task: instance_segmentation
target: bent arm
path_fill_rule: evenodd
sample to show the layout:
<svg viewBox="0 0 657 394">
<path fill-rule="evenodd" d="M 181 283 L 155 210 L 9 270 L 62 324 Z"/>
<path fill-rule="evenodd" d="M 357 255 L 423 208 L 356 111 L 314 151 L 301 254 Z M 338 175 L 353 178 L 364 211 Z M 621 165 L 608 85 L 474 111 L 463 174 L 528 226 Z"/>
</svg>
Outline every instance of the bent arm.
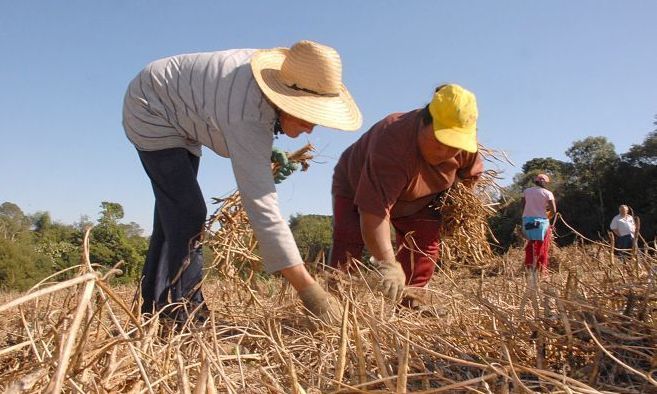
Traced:
<svg viewBox="0 0 657 394">
<path fill-rule="evenodd" d="M 613 232 L 616 237 L 619 237 L 620 235 L 616 218 L 614 218 L 611 223 L 610 226 L 611 231 Z"/>
<path fill-rule="evenodd" d="M 243 122 L 234 126 L 231 130 L 226 130 L 225 135 L 235 176 L 242 201 L 259 244 L 259 250 L 262 257 L 265 270 L 270 273 L 276 272 L 293 266 L 302 265 L 303 261 L 289 227 L 280 212 L 278 199 L 271 170 L 271 153 L 273 137 L 271 133 L 258 123 Z"/>
<path fill-rule="evenodd" d="M 360 223 L 363 240 L 367 248 L 374 258 L 381 261 L 395 261 L 395 255 L 391 240 L 390 222 L 388 217 L 382 217 L 360 210 Z"/>
<path fill-rule="evenodd" d="M 549 201 L 548 205 L 548 209 L 552 214 L 553 221 L 552 224 L 553 226 L 556 222 L 556 214 L 557 212 L 556 203 L 554 199 L 553 199 Z"/>
</svg>

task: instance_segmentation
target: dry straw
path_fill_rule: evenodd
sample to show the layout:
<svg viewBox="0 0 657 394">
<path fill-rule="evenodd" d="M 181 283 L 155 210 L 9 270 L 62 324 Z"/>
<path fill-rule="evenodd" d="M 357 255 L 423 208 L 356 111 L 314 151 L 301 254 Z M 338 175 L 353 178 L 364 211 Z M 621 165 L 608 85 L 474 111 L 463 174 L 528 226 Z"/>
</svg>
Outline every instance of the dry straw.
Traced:
<svg viewBox="0 0 657 394">
<path fill-rule="evenodd" d="M 495 170 L 486 170 L 475 184 L 466 184 L 457 182 L 442 194 L 439 200 L 433 203 L 433 208 L 439 213 L 440 219 L 441 249 L 445 262 L 456 262 L 461 267 L 491 268 L 493 254 L 490 242 L 497 242 L 489 226 L 489 219 L 495 215 L 499 200 L 501 196 L 501 187 L 496 183 L 500 178 L 499 172 Z M 505 162 L 513 165 L 504 152 L 487 148 L 479 145 L 479 153 L 486 162 Z"/>
<path fill-rule="evenodd" d="M 486 263 L 502 267 L 494 276 L 476 275 L 452 261 L 452 271 L 439 271 L 424 292 L 425 304 L 415 309 L 398 308 L 383 301 L 359 274 L 351 277 L 349 285 L 336 293 L 346 310 L 338 327 L 323 327 L 304 315 L 296 295 L 276 278 L 236 274 L 243 263 L 253 261 L 255 247 L 244 227 L 235 221 L 237 236 L 214 246 L 225 251 L 216 261 L 222 275 L 208 274 L 203 289 L 213 313 L 204 327 L 187 327 L 180 331 L 162 330 L 157 317 L 143 321 L 133 313 L 134 288 L 111 287 L 107 282 L 116 271 L 102 272 L 88 260 L 87 244 L 78 277 L 57 284 L 58 274 L 23 295 L 0 306 L 0 390 L 9 393 L 35 392 L 228 393 L 412 392 L 429 393 L 477 392 L 486 393 L 535 392 L 592 393 L 606 392 L 639 393 L 656 392 L 657 345 L 655 271 L 657 249 L 646 246 L 635 250 L 631 257 L 611 259 L 613 250 L 607 243 L 581 243 L 556 251 L 549 277 L 536 285 L 529 308 L 520 308 L 529 291 L 522 266 L 522 250 L 514 249 L 502 256 L 487 257 Z M 236 205 L 227 205 L 228 218 L 240 217 Z"/>
</svg>

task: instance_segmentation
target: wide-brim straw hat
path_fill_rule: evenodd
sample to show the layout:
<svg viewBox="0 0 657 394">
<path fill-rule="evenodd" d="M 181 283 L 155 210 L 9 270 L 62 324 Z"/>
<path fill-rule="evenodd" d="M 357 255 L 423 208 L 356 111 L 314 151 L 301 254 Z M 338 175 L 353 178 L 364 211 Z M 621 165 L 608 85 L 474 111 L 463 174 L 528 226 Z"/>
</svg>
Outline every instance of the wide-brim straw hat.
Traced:
<svg viewBox="0 0 657 394">
<path fill-rule="evenodd" d="M 362 124 L 362 116 L 360 110 L 342 81 L 342 66 L 340 56 L 333 48 L 310 41 L 303 40 L 295 44 L 290 48 L 279 48 L 259 50 L 252 55 L 251 66 L 255 79 L 265 96 L 281 110 L 293 116 L 314 124 L 337 129 L 351 131 L 359 129 Z"/>
</svg>

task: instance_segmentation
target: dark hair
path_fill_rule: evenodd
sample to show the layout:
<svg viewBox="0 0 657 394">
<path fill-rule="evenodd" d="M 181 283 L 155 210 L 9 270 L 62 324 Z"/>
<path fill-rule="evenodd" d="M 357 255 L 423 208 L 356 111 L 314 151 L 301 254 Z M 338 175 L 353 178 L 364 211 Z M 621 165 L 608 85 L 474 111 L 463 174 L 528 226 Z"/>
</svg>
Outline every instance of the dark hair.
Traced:
<svg viewBox="0 0 657 394">
<path fill-rule="evenodd" d="M 432 123 L 433 122 L 433 118 L 429 110 L 429 104 L 428 104 L 421 110 L 420 114 L 422 121 L 424 125 L 428 125 Z M 434 94 L 444 87 L 448 85 L 446 84 L 442 84 L 435 88 L 434 93 Z"/>
</svg>

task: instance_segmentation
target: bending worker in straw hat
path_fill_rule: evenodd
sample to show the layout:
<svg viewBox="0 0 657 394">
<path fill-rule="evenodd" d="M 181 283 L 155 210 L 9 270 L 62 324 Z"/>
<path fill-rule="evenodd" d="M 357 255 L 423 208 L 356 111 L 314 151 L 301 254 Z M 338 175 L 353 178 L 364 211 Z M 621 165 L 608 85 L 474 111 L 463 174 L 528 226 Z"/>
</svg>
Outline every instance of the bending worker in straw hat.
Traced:
<svg viewBox="0 0 657 394">
<path fill-rule="evenodd" d="M 429 106 L 404 113 L 393 113 L 377 123 L 342 154 L 334 170 L 332 190 L 334 222 L 333 245 L 329 265 L 348 271 L 352 258 L 360 259 L 365 245 L 372 256 L 372 260 L 382 275 L 381 290 L 389 299 L 400 301 L 405 285 L 423 287 L 430 279 L 439 256 L 440 236 L 438 226 L 440 218 L 430 204 L 441 193 L 453 185 L 458 179 L 471 185 L 478 179 L 483 170 L 483 163 L 477 152 L 476 124 L 478 115 L 475 95 L 458 85 L 449 84 L 438 87 Z M 392 247 L 390 226 L 395 228 L 397 248 Z"/>
<path fill-rule="evenodd" d="M 546 272 L 548 264 L 548 257 L 549 247 L 551 243 L 551 225 L 548 217 L 551 215 L 556 219 L 556 205 L 553 193 L 546 188 L 550 180 L 547 174 L 538 174 L 534 180 L 535 186 L 525 189 L 523 193 L 523 201 L 524 207 L 522 217 L 522 228 L 523 234 L 528 241 L 525 248 L 525 267 L 531 269 L 535 269 L 542 273 Z"/>
<path fill-rule="evenodd" d="M 259 249 L 266 271 L 281 273 L 298 292 L 306 308 L 314 315 L 326 321 L 330 320 L 328 296 L 306 270 L 288 225 L 281 215 L 271 167 L 273 138 L 278 133 L 294 138 L 304 133 L 311 133 L 315 125 L 346 130 L 357 130 L 362 124 L 361 113 L 342 82 L 340 57 L 334 49 L 311 41 L 300 41 L 291 47 L 262 50 L 240 49 L 173 56 L 152 62 L 130 83 L 124 102 L 123 123 L 128 138 L 134 145 L 151 182 L 155 197 L 155 209 L 153 230 L 142 278 L 143 313 L 159 312 L 178 321 L 187 320 L 192 310 L 206 310 L 200 286 L 203 265 L 199 239 L 206 217 L 206 204 L 196 178 L 202 145 L 230 160 L 244 206 L 259 243 Z M 163 308 L 169 303 L 178 303 L 186 308 Z"/>
</svg>

